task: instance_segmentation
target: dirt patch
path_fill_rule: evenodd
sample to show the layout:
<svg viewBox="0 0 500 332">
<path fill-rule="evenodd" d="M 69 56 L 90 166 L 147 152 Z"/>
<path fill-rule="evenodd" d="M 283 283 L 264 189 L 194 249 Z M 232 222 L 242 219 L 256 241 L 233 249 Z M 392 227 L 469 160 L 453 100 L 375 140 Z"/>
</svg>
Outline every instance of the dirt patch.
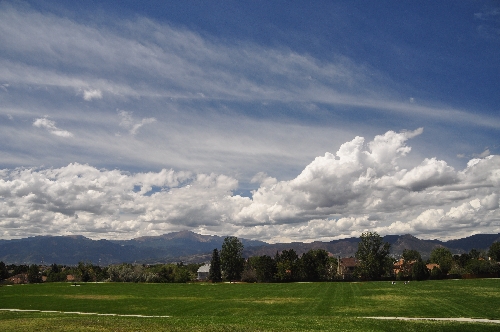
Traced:
<svg viewBox="0 0 500 332">
<path fill-rule="evenodd" d="M 131 296 L 119 295 L 63 295 L 62 297 L 70 299 L 75 299 L 96 300 L 114 300 L 127 299 L 132 298 Z"/>
<path fill-rule="evenodd" d="M 363 299 L 376 300 L 382 301 L 399 302 L 403 301 L 406 302 L 411 300 L 411 297 L 398 294 L 384 294 L 382 295 L 362 296 Z"/>
<path fill-rule="evenodd" d="M 256 300 L 249 299 L 239 300 L 241 302 L 247 302 L 263 304 L 276 304 L 297 303 L 303 303 L 309 301 L 309 300 L 302 298 L 291 298 L 285 297 L 287 298 L 264 298 Z"/>
</svg>

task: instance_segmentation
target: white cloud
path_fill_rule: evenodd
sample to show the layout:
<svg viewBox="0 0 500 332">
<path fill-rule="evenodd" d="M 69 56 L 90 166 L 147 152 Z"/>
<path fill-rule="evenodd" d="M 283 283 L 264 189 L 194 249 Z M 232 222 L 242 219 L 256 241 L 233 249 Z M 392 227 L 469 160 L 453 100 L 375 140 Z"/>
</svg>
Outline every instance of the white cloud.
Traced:
<svg viewBox="0 0 500 332">
<path fill-rule="evenodd" d="M 156 118 L 143 118 L 142 120 L 138 121 L 133 119 L 132 116 L 132 112 L 122 111 L 124 110 L 119 110 L 118 113 L 120 115 L 121 119 L 120 123 L 120 127 L 127 129 L 131 135 L 135 135 L 142 126 L 156 122 Z"/>
<path fill-rule="evenodd" d="M 0 112 L 12 120 L 1 124 L 0 141 L 7 142 L 0 151 L 1 160 L 13 160 L 9 165 L 56 165 L 49 169 L 11 169 L 0 173 L 0 228 L 5 237 L 35 234 L 83 233 L 95 237 L 123 237 L 188 228 L 210 232 L 239 234 L 275 241 L 282 239 L 313 240 L 355 235 L 366 229 L 374 229 L 384 233 L 413 232 L 424 235 L 446 236 L 446 228 L 455 232 L 480 231 L 499 231 L 500 160 L 488 148 L 462 170 L 432 153 L 411 150 L 406 141 L 423 133 L 422 129 L 404 132 L 389 131 L 370 140 L 351 134 L 351 119 L 374 111 L 406 116 L 423 126 L 428 119 L 500 129 L 499 118 L 455 109 L 399 94 L 398 86 L 375 69 L 340 56 L 321 61 L 308 54 L 300 54 L 287 48 L 273 48 L 242 42 L 232 44 L 140 17 L 132 21 L 116 20 L 108 24 L 82 23 L 69 19 L 1 2 L 0 7 L 0 45 L 7 50 L 0 58 L 0 77 L 8 83 L 0 86 L 3 101 Z M 61 137 L 79 136 L 72 148 L 59 149 L 64 140 L 55 140 L 49 150 L 43 142 L 36 141 L 32 126 L 23 126 L 25 119 L 35 127 Z M 251 198 L 237 196 L 238 180 L 251 182 L 253 191 Z M 317 124 L 327 112 L 340 114 L 338 124 Z M 79 124 L 69 131 L 58 128 L 53 118 Z M 132 174 L 125 172 L 131 169 L 188 169 L 184 172 L 168 170 Z M 356 133 L 374 133 L 375 129 L 356 121 Z M 75 94 L 86 101 L 103 100 L 98 103 L 75 102 Z M 472 153 L 461 145 L 462 158 Z M 118 138 L 112 135 L 120 131 L 129 133 Z M 76 160 L 95 165 L 70 164 Z M 145 140 L 134 139 L 140 130 Z M 453 137 L 448 130 L 439 137 Z M 97 165 L 121 170 L 97 169 Z M 310 113 L 316 122 L 308 123 Z M 282 113 L 299 114 L 295 118 Z"/>
<path fill-rule="evenodd" d="M 280 49 L 270 49 L 251 44 L 226 45 L 215 40 L 211 41 L 191 31 L 176 28 L 144 18 L 138 18 L 134 21 L 121 20 L 113 23 L 121 28 L 113 30 L 104 26 L 83 25 L 65 18 L 3 4 L 0 13 L 0 43 L 14 55 L 9 58 L 0 59 L 0 76 L 12 84 L 42 87 L 58 87 L 64 89 L 82 91 L 85 100 L 101 99 L 104 93 L 116 98 L 170 98 L 199 101 L 277 102 L 291 104 L 302 103 L 352 107 L 420 117 L 432 118 L 496 128 L 500 127 L 498 117 L 484 116 L 478 117 L 462 110 L 407 102 L 397 96 L 398 87 L 377 70 L 338 55 L 329 62 L 322 62 L 310 56 Z M 71 72 L 61 69 L 66 67 L 75 68 Z"/>
<path fill-rule="evenodd" d="M 483 158 L 489 156 L 491 153 L 489 149 L 487 148 L 486 150 L 479 154 L 475 154 L 474 157 L 481 158 Z"/>
<path fill-rule="evenodd" d="M 88 90 L 84 90 L 83 92 L 83 96 L 84 100 L 89 101 L 90 101 L 93 99 L 102 99 L 102 92 L 99 90 L 95 89 L 92 89 Z"/>
<path fill-rule="evenodd" d="M 51 134 L 62 137 L 73 137 L 73 135 L 71 132 L 57 128 L 55 122 L 46 118 L 38 118 L 33 122 L 33 126 L 40 128 L 43 128 L 48 130 Z"/>
<path fill-rule="evenodd" d="M 0 219 L 5 238 L 40 234 L 83 234 L 96 238 L 129 238 L 140 235 L 157 234 L 187 228 L 208 233 L 231 234 L 273 241 L 294 240 L 310 241 L 319 239 L 326 240 L 357 235 L 366 230 L 375 230 L 382 234 L 409 233 L 422 236 L 447 238 L 462 235 L 470 231 L 493 232 L 499 231 L 500 155 L 471 160 L 464 171 L 456 171 L 443 161 L 430 158 L 410 169 L 400 169 L 397 161 L 410 151 L 405 141 L 422 131 L 412 132 L 390 132 L 376 137 L 365 145 L 364 138 L 358 137 L 342 145 L 335 154 L 327 153 L 311 162 L 296 178 L 288 181 L 279 181 L 262 173 L 257 174 L 254 179 L 260 185 L 250 198 L 232 194 L 238 187 L 237 179 L 224 175 L 181 172 L 164 169 L 158 172 L 138 173 L 133 174 L 117 170 L 100 170 L 88 165 L 74 164 L 54 169 L 13 169 L 0 172 Z M 40 126 L 47 121 L 39 121 Z"/>
</svg>

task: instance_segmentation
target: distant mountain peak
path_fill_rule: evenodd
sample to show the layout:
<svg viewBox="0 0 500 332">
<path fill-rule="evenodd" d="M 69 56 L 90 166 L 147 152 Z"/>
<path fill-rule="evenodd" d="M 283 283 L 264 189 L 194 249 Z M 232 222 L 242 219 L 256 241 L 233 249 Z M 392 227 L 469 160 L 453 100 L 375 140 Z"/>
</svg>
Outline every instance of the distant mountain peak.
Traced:
<svg viewBox="0 0 500 332">
<path fill-rule="evenodd" d="M 156 236 L 146 236 L 128 240 L 93 240 L 81 235 L 55 236 L 38 236 L 21 239 L 0 241 L 0 261 L 7 263 L 38 263 L 42 260 L 53 263 L 62 264 L 76 264 L 80 261 L 107 264 L 129 262 L 154 263 L 177 262 L 181 261 L 199 263 L 209 260 L 212 250 L 222 246 L 225 237 L 214 235 L 201 235 L 188 230 L 184 230 Z M 384 241 L 391 243 L 391 254 L 400 256 L 405 248 L 419 251 L 424 258 L 429 256 L 432 250 L 441 246 L 448 248 L 455 254 L 468 252 L 473 248 L 480 250 L 486 250 L 494 241 L 500 241 L 500 234 L 480 234 L 461 239 L 444 242 L 437 240 L 422 240 L 410 234 L 384 236 Z M 298 242 L 270 244 L 260 241 L 256 241 L 239 238 L 244 246 L 244 257 L 265 255 L 274 256 L 277 251 L 293 249 L 300 255 L 312 249 L 325 249 L 336 257 L 347 257 L 354 256 L 358 246 L 359 238 L 349 238 L 324 242 L 316 241 L 309 243 Z"/>
</svg>

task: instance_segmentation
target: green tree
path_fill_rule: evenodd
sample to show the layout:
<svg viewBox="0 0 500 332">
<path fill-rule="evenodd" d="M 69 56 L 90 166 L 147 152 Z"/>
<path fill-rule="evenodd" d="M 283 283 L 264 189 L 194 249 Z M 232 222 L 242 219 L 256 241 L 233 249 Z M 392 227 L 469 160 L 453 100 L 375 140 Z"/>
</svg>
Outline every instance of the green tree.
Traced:
<svg viewBox="0 0 500 332">
<path fill-rule="evenodd" d="M 329 262 L 328 257 L 328 252 L 323 249 L 312 249 L 302 255 L 300 260 L 302 269 L 302 278 L 307 281 L 318 281 L 327 279 L 328 265 Z"/>
<path fill-rule="evenodd" d="M 27 276 L 29 284 L 30 283 L 41 283 L 42 281 L 42 277 L 40 273 L 39 266 L 35 264 L 33 264 L 29 266 L 28 272 L 28 276 Z"/>
<path fill-rule="evenodd" d="M 481 256 L 481 252 L 477 250 L 474 248 L 470 250 L 469 255 L 471 259 L 479 259 Z"/>
<path fill-rule="evenodd" d="M 404 249 L 402 255 L 403 263 L 401 267 L 401 271 L 397 274 L 399 278 L 404 277 L 412 277 L 413 271 L 412 272 L 413 267 L 413 263 L 414 264 L 420 260 L 422 260 L 420 253 L 416 250 L 410 249 Z"/>
<path fill-rule="evenodd" d="M 417 250 L 408 249 L 404 249 L 402 254 L 402 258 L 403 258 L 405 262 L 417 261 L 422 259 L 421 255 L 420 254 Z"/>
<path fill-rule="evenodd" d="M 257 275 L 255 267 L 249 262 L 251 261 L 247 261 L 245 264 L 244 269 L 241 276 L 241 281 L 250 283 L 254 283 L 258 281 L 257 279 Z"/>
<path fill-rule="evenodd" d="M 462 269 L 467 265 L 471 258 L 468 253 L 464 253 L 462 254 L 453 256 L 453 260 L 458 267 Z"/>
<path fill-rule="evenodd" d="M 159 268 L 158 273 L 157 271 L 159 278 L 159 282 L 168 283 L 175 281 L 174 280 L 174 269 L 173 265 L 169 264 L 170 265 L 161 265 Z"/>
<path fill-rule="evenodd" d="M 386 242 L 384 244 L 381 236 L 375 232 L 364 232 L 361 236 L 358 245 L 358 249 L 355 256 L 358 261 L 358 265 L 356 268 L 357 274 L 363 279 L 376 280 L 387 273 L 390 265 L 390 259 L 389 255 L 390 249 L 390 244 Z"/>
<path fill-rule="evenodd" d="M 0 261 L 0 280 L 3 280 L 8 278 L 9 276 L 8 270 L 4 262 L 2 261 Z"/>
<path fill-rule="evenodd" d="M 327 280 L 333 280 L 337 277 L 338 269 L 338 259 L 332 256 L 328 258 L 327 271 Z"/>
<path fill-rule="evenodd" d="M 243 245 L 238 238 L 233 236 L 225 237 L 222 247 L 220 256 L 221 262 L 221 269 L 224 275 L 225 279 L 230 280 L 240 280 L 244 267 L 243 249 Z"/>
<path fill-rule="evenodd" d="M 284 250 L 279 254 L 276 255 L 276 273 L 275 277 L 277 281 L 287 282 L 290 281 L 294 281 L 298 280 L 299 274 L 299 258 L 297 254 L 292 248 L 288 250 Z"/>
<path fill-rule="evenodd" d="M 77 273 L 79 280 L 83 282 L 87 282 L 92 281 L 92 274 L 93 276 L 92 265 L 88 263 L 79 262 L 77 268 Z"/>
<path fill-rule="evenodd" d="M 490 258 L 498 262 L 499 260 L 500 262 L 500 242 L 494 242 L 490 247 L 488 251 L 488 257 L 492 257 Z"/>
<path fill-rule="evenodd" d="M 177 265 L 174 269 L 174 282 L 179 283 L 185 283 L 190 281 L 191 279 L 191 274 L 186 266 L 182 265 Z"/>
<path fill-rule="evenodd" d="M 411 270 L 411 274 L 412 280 L 418 280 L 416 281 L 426 280 L 429 276 L 430 273 L 426 265 L 422 260 L 423 259 L 418 259 L 413 265 Z"/>
<path fill-rule="evenodd" d="M 47 275 L 47 282 L 59 282 L 66 281 L 67 279 L 67 275 L 62 271 L 61 267 L 54 263 L 55 264 L 52 264 L 50 269 Z"/>
<path fill-rule="evenodd" d="M 276 261 L 272 257 L 265 255 L 259 256 L 248 258 L 251 265 L 255 270 L 256 278 L 258 282 L 269 282 L 273 281 L 274 276 L 276 273 Z"/>
<path fill-rule="evenodd" d="M 430 262 L 433 263 L 438 264 L 440 269 L 442 273 L 446 275 L 450 270 L 452 266 L 453 261 L 453 257 L 451 252 L 447 248 L 441 247 L 439 247 L 434 249 L 431 253 L 430 258 Z"/>
<path fill-rule="evenodd" d="M 489 262 L 481 259 L 471 259 L 467 265 L 465 270 L 469 273 L 477 275 L 492 273 L 492 269 L 493 265 Z"/>
<path fill-rule="evenodd" d="M 222 281 L 221 266 L 221 262 L 218 249 L 214 249 L 212 253 L 212 256 L 210 264 L 209 273 L 209 279 L 213 282 L 218 282 Z"/>
</svg>

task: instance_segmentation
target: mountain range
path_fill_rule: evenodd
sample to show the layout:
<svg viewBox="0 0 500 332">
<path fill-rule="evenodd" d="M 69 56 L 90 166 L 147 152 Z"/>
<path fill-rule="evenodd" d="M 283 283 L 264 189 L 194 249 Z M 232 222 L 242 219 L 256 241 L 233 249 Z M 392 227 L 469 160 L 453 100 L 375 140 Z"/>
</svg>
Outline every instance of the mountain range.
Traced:
<svg viewBox="0 0 500 332">
<path fill-rule="evenodd" d="M 129 240 L 93 240 L 80 235 L 74 236 L 39 236 L 9 240 L 0 240 L 0 260 L 7 264 L 56 264 L 75 265 L 79 262 L 90 262 L 94 264 L 106 265 L 118 263 L 142 263 L 146 264 L 178 262 L 182 261 L 188 263 L 201 263 L 209 261 L 212 251 L 216 248 L 220 250 L 225 237 L 212 235 L 202 235 L 189 231 L 180 231 L 157 236 L 141 237 Z M 468 253 L 471 249 L 482 250 L 487 250 L 492 243 L 500 241 L 500 234 L 479 234 L 464 238 L 446 241 L 434 240 L 423 240 L 410 235 L 388 235 L 383 237 L 384 241 L 391 244 L 391 254 L 397 257 L 406 249 L 413 249 L 419 251 L 424 259 L 429 257 L 432 250 L 437 247 L 446 247 L 454 254 Z M 273 256 L 283 250 L 293 249 L 300 255 L 312 249 L 324 249 L 337 257 L 347 257 L 354 256 L 358 246 L 359 238 L 349 238 L 327 242 L 316 241 L 309 243 L 298 242 L 269 244 L 265 242 L 239 238 L 244 246 L 244 257 L 263 255 Z"/>
</svg>

